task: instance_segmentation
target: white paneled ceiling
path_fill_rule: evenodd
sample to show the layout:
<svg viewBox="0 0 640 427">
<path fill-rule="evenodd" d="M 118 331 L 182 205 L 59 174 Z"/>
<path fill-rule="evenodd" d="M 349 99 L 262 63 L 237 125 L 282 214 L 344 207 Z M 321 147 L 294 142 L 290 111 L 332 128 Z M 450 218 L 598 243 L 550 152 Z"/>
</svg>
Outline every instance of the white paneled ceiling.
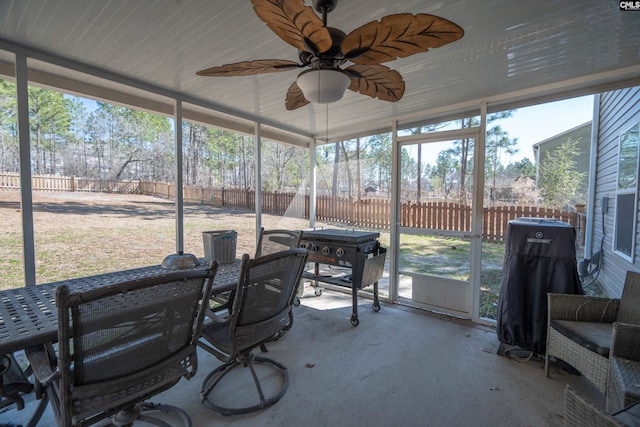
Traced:
<svg viewBox="0 0 640 427">
<path fill-rule="evenodd" d="M 466 109 L 485 101 L 497 108 L 501 104 L 557 97 L 640 83 L 640 13 L 620 10 L 618 1 L 600 0 L 567 1 L 555 0 L 462 0 L 434 1 L 342 0 L 328 18 L 329 25 L 348 32 L 368 22 L 393 13 L 431 13 L 453 21 L 466 31 L 462 40 L 410 57 L 383 64 L 400 72 L 407 83 L 404 98 L 391 104 L 348 91 L 341 101 L 327 105 L 310 105 L 288 112 L 284 104 L 285 93 L 298 74 L 297 70 L 246 77 L 198 77 L 194 72 L 213 66 L 253 59 L 297 60 L 297 50 L 277 37 L 254 13 L 250 0 L 0 0 L 0 67 L 0 74 L 11 75 L 13 52 L 25 52 L 29 57 L 30 79 L 74 92 L 109 98 L 104 89 L 115 89 L 113 100 L 167 112 L 175 97 L 219 111 L 223 121 L 233 128 L 233 115 L 304 136 L 337 137 L 371 129 L 388 128 L 394 118 Z M 116 84 L 99 77 L 118 76 Z M 139 89 L 129 88 L 122 83 L 134 83 Z M 148 89 L 159 93 L 152 95 L 141 89 Z"/>
</svg>

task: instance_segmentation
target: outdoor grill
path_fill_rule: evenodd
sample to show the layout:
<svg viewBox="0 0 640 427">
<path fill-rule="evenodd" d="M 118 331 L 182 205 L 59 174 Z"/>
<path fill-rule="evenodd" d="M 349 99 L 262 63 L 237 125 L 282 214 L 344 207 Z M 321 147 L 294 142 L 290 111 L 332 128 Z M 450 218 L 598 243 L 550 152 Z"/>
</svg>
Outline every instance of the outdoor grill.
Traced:
<svg viewBox="0 0 640 427">
<path fill-rule="evenodd" d="M 311 230 L 302 232 L 301 245 L 305 246 L 310 243 L 310 249 L 308 261 L 314 265 L 313 271 L 304 272 L 304 278 L 312 280 L 318 296 L 322 293 L 318 288 L 318 281 L 344 287 L 349 287 L 352 291 L 352 309 L 351 324 L 356 327 L 359 323 L 357 309 L 358 290 L 374 284 L 374 301 L 372 306 L 375 311 L 380 311 L 378 296 L 378 281 L 382 276 L 386 254 L 386 249 L 380 246 L 378 239 L 380 234 L 376 232 L 334 229 L 326 229 L 322 230 Z"/>
<path fill-rule="evenodd" d="M 555 219 L 541 218 L 519 218 L 510 221 L 505 242 L 505 256 L 502 281 L 498 303 L 496 332 L 501 343 L 498 353 L 503 354 L 507 345 L 519 347 L 543 356 L 546 351 L 548 310 L 547 293 L 584 294 L 578 275 L 576 257 L 576 230 L 572 225 Z"/>
</svg>

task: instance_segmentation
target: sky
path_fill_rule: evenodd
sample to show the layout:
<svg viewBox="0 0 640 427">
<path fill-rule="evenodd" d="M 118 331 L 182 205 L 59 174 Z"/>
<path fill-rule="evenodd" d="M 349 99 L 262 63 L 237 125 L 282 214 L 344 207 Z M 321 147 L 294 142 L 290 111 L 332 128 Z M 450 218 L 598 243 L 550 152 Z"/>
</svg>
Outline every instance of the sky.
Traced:
<svg viewBox="0 0 640 427">
<path fill-rule="evenodd" d="M 527 156 L 533 162 L 533 154 L 532 145 L 542 141 L 592 120 L 593 110 L 593 95 L 581 97 L 518 109 L 511 118 L 499 123 L 508 133 L 510 138 L 518 138 L 518 153 L 514 155 L 509 163 L 516 162 Z"/>
</svg>

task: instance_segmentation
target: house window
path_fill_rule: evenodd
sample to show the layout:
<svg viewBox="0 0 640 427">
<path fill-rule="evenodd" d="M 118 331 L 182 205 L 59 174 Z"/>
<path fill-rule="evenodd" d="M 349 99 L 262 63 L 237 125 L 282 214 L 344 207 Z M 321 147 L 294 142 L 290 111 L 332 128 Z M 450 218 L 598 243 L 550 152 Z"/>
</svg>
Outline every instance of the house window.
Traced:
<svg viewBox="0 0 640 427">
<path fill-rule="evenodd" d="M 633 262 L 635 248 L 635 244 L 638 183 L 638 163 L 639 157 L 638 152 L 640 132 L 640 122 L 621 134 L 619 143 L 618 174 L 617 182 L 614 244 L 614 251 Z"/>
</svg>

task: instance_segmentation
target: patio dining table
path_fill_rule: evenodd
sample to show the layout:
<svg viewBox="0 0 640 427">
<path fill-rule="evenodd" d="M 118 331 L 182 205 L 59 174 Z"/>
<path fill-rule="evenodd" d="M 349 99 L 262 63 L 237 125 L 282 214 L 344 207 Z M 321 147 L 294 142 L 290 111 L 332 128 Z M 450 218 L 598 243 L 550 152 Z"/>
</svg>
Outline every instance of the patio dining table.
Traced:
<svg viewBox="0 0 640 427">
<path fill-rule="evenodd" d="M 57 311 L 55 304 L 55 289 L 61 285 L 67 285 L 71 291 L 85 291 L 131 280 L 162 276 L 171 273 L 176 270 L 165 269 L 160 265 L 150 266 L 42 284 L 0 291 L 0 355 L 6 355 L 35 346 L 57 341 L 58 330 Z M 230 291 L 236 288 L 240 267 L 240 259 L 230 263 L 219 264 L 212 289 L 212 296 Z M 37 425 L 47 404 L 47 398 L 42 398 L 25 426 L 32 427 Z M 209 263 L 201 258 L 198 265 L 191 269 L 195 270 L 208 268 Z M 0 382 L 0 393 L 3 386 Z"/>
<path fill-rule="evenodd" d="M 0 356 L 7 355 L 35 346 L 58 341 L 58 314 L 55 303 L 56 288 L 61 285 L 67 285 L 71 291 L 85 291 L 131 280 L 162 276 L 173 271 L 164 268 L 160 265 L 149 266 L 89 276 L 0 291 Z M 240 271 L 240 259 L 230 263 L 219 264 L 211 292 L 213 296 L 235 289 Z M 47 404 L 47 398 L 42 398 L 25 426 L 32 427 L 37 425 Z M 201 258 L 198 265 L 191 269 L 200 270 L 208 267 L 209 263 Z M 0 393 L 5 397 L 9 396 L 2 393 L 2 383 L 0 383 Z"/>
<path fill-rule="evenodd" d="M 33 346 L 57 341 L 57 311 L 55 305 L 55 289 L 62 284 L 67 285 L 71 291 L 84 291 L 130 280 L 161 276 L 175 271 L 165 269 L 158 265 L 150 266 L 95 275 L 0 291 L 0 355 L 12 353 Z M 214 295 L 235 289 L 240 268 L 240 259 L 233 262 L 219 265 L 214 281 L 212 293 Z M 208 262 L 201 260 L 199 264 L 192 269 L 203 269 L 208 267 Z"/>
</svg>

